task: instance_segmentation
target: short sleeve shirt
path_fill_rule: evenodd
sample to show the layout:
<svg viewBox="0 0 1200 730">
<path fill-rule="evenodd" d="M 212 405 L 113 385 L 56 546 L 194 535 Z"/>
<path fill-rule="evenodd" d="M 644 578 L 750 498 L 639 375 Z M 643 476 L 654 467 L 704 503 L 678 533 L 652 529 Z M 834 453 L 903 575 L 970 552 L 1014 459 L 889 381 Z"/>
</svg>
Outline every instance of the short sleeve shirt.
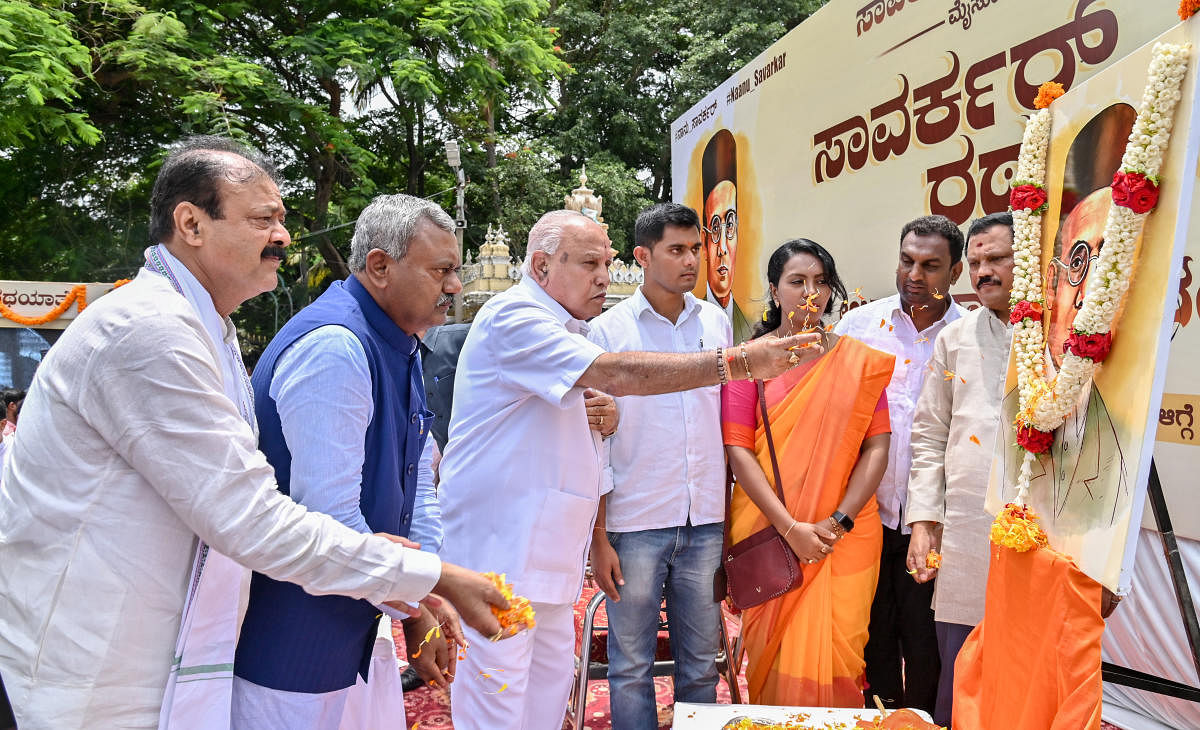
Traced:
<svg viewBox="0 0 1200 730">
<path fill-rule="evenodd" d="M 535 602 L 570 603 L 578 596 L 601 485 L 600 440 L 587 424 L 583 392 L 576 382 L 604 350 L 586 338 L 587 325 L 573 317 L 535 282 L 528 278 L 483 305 L 467 337 L 458 363 L 448 443 L 441 465 L 439 494 L 443 507 L 444 541 L 441 553 L 446 560 L 478 571 L 506 572 L 518 592 Z"/>
</svg>

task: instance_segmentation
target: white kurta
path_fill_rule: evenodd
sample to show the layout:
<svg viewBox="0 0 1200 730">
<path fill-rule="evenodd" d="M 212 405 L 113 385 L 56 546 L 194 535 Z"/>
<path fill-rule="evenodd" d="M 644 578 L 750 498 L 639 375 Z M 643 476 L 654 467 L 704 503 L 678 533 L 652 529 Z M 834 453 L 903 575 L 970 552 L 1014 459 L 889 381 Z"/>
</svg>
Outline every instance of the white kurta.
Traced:
<svg viewBox="0 0 1200 730">
<path fill-rule="evenodd" d="M 314 594 L 338 593 L 375 602 L 420 600 L 433 587 L 440 569 L 436 557 L 350 530 L 326 515 L 311 513 L 276 491 L 271 468 L 257 448 L 253 432 L 224 393 L 215 347 L 192 307 L 160 276 L 143 271 L 135 281 L 90 305 L 49 352 L 36 375 L 22 413 L 22 438 L 15 442 L 0 491 L 0 668 L 21 729 L 88 727 L 156 728 L 197 537 L 250 568 L 301 585 Z"/>
<path fill-rule="evenodd" d="M 1000 423 L 1003 388 L 1007 371 L 1011 326 L 986 308 L 980 307 L 949 324 L 936 339 L 930 372 L 924 381 L 912 426 L 912 466 L 909 479 L 906 522 L 932 521 L 944 524 L 941 552 L 944 558 L 937 577 L 934 600 L 935 620 L 972 626 L 982 620 L 989 561 L 989 533 L 992 517 L 984 509 L 993 447 Z"/>
</svg>

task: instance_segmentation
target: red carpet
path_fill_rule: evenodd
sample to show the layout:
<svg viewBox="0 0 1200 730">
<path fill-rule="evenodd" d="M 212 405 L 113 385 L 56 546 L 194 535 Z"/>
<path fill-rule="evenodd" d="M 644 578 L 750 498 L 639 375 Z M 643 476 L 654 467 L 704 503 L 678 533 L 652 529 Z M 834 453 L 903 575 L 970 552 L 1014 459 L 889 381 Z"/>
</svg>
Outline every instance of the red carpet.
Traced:
<svg viewBox="0 0 1200 730">
<path fill-rule="evenodd" d="M 409 730 L 449 730 L 453 728 L 448 694 L 438 689 L 426 687 L 404 695 Z M 588 695 L 584 716 L 584 727 L 588 730 L 607 730 L 611 728 L 607 681 L 595 680 L 588 684 Z M 672 723 L 672 689 L 670 678 L 657 678 L 655 682 L 658 706 L 660 728 L 670 728 Z M 578 647 L 579 639 L 578 633 L 587 604 L 595 591 L 585 587 L 583 595 L 575 607 L 577 633 L 576 642 Z M 736 618 L 726 614 L 726 625 L 730 640 L 734 641 L 739 625 Z M 718 682 L 718 703 L 730 703 L 729 690 L 723 680 Z M 404 657 L 403 636 L 398 630 L 395 636 L 399 654 Z M 606 623 L 602 607 L 597 616 L 597 623 L 602 625 Z M 743 671 L 738 677 L 745 698 L 745 679 Z M 1112 725 L 1104 724 L 1101 730 L 1121 730 Z M 564 728 L 571 727 L 564 723 Z"/>
</svg>

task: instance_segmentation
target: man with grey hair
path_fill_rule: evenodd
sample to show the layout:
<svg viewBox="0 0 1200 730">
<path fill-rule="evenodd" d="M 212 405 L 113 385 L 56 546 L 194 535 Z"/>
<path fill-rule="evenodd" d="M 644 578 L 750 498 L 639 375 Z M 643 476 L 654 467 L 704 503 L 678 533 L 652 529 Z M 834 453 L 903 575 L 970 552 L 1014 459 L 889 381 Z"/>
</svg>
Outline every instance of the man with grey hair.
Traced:
<svg viewBox="0 0 1200 730">
<path fill-rule="evenodd" d="M 531 600 L 537 625 L 498 646 L 473 629 L 466 631 L 471 646 L 458 672 L 469 681 L 454 684 L 451 707 L 457 730 L 559 730 L 572 677 L 573 603 L 581 592 L 584 564 L 600 496 L 602 437 L 590 428 L 610 425 L 603 403 L 588 404 L 591 388 L 615 395 L 652 395 L 714 385 L 735 379 L 774 377 L 818 352 L 815 334 L 754 341 L 734 350 L 693 343 L 694 352 L 607 352 L 586 338 L 586 321 L 601 313 L 609 282 L 610 242 L 603 228 L 588 217 L 568 210 L 545 214 L 530 230 L 524 277 L 517 285 L 489 300 L 479 312 L 465 342 L 458 364 L 449 437 L 441 468 L 440 496 L 443 512 L 443 558 L 506 574 L 516 593 Z"/>
<path fill-rule="evenodd" d="M 386 195 L 377 198 L 359 215 L 351 245 L 351 276 L 333 286 L 281 328 L 258 362 L 252 379 L 262 450 L 274 468 L 280 490 L 312 511 L 325 513 L 359 532 L 407 536 L 412 527 L 419 463 L 432 415 L 426 410 L 417 334 L 444 321 L 454 294 L 460 291 L 458 247 L 451 218 L 435 204 L 408 195 Z M 259 730 L 336 729 L 357 676 L 366 677 L 382 609 L 365 600 L 308 594 L 299 585 L 255 573 L 234 663 L 233 727 Z M 452 677 L 457 647 L 447 643 L 461 638 L 456 618 L 445 603 L 420 606 L 420 614 L 404 621 L 410 658 L 425 680 L 446 686 Z M 392 696 L 393 712 L 402 726 L 403 699 Z M 424 637 L 441 622 L 450 627 L 447 635 Z"/>
</svg>

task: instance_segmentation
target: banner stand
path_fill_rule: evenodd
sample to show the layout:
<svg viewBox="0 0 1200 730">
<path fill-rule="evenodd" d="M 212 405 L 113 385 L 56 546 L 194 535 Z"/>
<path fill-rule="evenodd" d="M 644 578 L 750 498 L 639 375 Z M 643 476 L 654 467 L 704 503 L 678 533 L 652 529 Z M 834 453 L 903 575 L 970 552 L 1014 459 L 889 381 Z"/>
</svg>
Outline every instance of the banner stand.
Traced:
<svg viewBox="0 0 1200 730">
<path fill-rule="evenodd" d="M 1178 548 L 1177 542 L 1155 463 L 1152 458 L 1150 468 L 1148 486 L 1148 496 L 1160 536 L 1175 592 L 1198 676 L 1200 676 L 1200 625 Z M 1200 703 L 1200 688 L 1195 687 L 1105 662 L 1101 665 L 1103 681 Z"/>
</svg>

